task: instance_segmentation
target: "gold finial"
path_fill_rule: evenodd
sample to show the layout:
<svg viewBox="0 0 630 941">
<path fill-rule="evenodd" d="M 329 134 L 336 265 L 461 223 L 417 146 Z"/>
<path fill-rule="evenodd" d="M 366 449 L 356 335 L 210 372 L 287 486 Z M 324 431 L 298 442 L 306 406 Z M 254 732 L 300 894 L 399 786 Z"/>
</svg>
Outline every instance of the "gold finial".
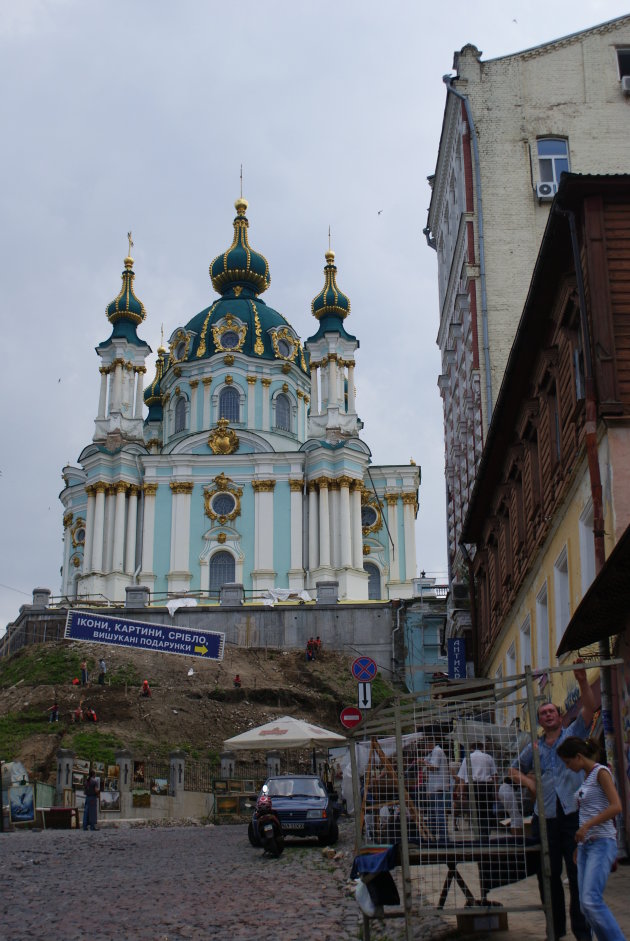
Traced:
<svg viewBox="0 0 630 941">
<path fill-rule="evenodd" d="M 329 224 L 328 231 L 328 249 L 325 254 L 325 258 L 328 264 L 331 265 L 334 263 L 335 254 L 331 247 L 331 228 Z"/>
<path fill-rule="evenodd" d="M 241 163 L 240 168 L 240 197 L 242 200 L 243 196 L 243 166 Z"/>
<path fill-rule="evenodd" d="M 164 326 L 162 322 L 161 327 L 161 336 L 160 345 L 158 349 L 158 354 L 162 353 L 166 353 L 166 350 L 163 344 L 164 344 Z"/>
<path fill-rule="evenodd" d="M 329 252 L 331 249 L 331 228 L 329 224 L 328 231 L 328 246 Z"/>
<path fill-rule="evenodd" d="M 416 463 L 413 458 L 410 458 L 410 465 L 412 466 L 416 466 Z"/>
<path fill-rule="evenodd" d="M 130 230 L 127 234 L 128 242 L 128 255 L 124 261 L 125 267 L 128 269 L 132 267 L 133 263 L 133 259 L 131 256 L 131 251 L 134 245 L 132 238 L 132 233 Z"/>
</svg>

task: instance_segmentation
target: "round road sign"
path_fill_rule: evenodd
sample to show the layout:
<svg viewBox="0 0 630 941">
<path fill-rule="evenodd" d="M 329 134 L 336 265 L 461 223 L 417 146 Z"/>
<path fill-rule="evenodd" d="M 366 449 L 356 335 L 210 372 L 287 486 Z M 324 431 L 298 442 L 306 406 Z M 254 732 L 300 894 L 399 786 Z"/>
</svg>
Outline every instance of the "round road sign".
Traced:
<svg viewBox="0 0 630 941">
<path fill-rule="evenodd" d="M 360 682 L 369 682 L 373 680 L 378 671 L 376 662 L 371 658 L 367 656 L 362 656 L 355 659 L 351 666 L 351 671 L 354 678 Z"/>
<path fill-rule="evenodd" d="M 350 729 L 356 726 L 362 719 L 362 712 L 357 707 L 349 706 L 343 709 L 340 715 L 340 720 L 343 726 Z"/>
</svg>

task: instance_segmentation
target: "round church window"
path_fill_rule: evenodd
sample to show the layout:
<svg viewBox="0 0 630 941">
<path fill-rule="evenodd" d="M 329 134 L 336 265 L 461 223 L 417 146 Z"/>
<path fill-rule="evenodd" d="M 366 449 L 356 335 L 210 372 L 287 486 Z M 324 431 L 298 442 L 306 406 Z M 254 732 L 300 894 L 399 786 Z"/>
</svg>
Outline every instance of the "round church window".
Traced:
<svg viewBox="0 0 630 941">
<path fill-rule="evenodd" d="M 75 536 L 75 540 L 77 544 L 84 544 L 85 540 L 85 531 L 82 527 L 76 531 Z"/>
<path fill-rule="evenodd" d="M 374 507 L 367 505 L 362 507 L 361 512 L 361 518 L 362 526 L 367 527 L 371 527 L 377 522 L 378 514 Z"/>
<path fill-rule="evenodd" d="M 220 492 L 213 497 L 212 502 L 212 510 L 219 516 L 227 516 L 235 510 L 236 500 L 232 495 L 226 492 Z"/>
<path fill-rule="evenodd" d="M 239 337 L 237 333 L 233 330 L 229 330 L 224 332 L 221 336 L 221 345 L 223 349 L 235 349 L 238 345 L 239 341 Z"/>
<path fill-rule="evenodd" d="M 280 339 L 277 344 L 279 353 L 283 358 L 287 358 L 291 355 L 292 347 L 286 339 Z"/>
<path fill-rule="evenodd" d="M 175 351 L 175 359 L 180 360 L 184 359 L 186 352 L 186 342 L 182 341 L 177 344 Z"/>
</svg>

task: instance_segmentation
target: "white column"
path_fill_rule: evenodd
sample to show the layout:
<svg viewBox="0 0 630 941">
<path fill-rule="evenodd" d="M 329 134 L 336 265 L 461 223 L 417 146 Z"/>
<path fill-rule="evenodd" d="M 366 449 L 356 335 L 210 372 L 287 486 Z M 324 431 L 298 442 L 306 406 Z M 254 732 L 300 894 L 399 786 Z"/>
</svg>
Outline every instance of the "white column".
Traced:
<svg viewBox="0 0 630 941">
<path fill-rule="evenodd" d="M 106 414 L 107 394 L 107 386 L 108 370 L 106 366 L 101 366 L 99 370 L 101 377 L 98 411 L 97 419 L 104 419 Z"/>
<path fill-rule="evenodd" d="M 190 540 L 190 517 L 191 495 L 193 488 L 193 482 L 187 481 L 174 481 L 169 484 L 172 493 L 171 542 L 170 565 L 170 573 L 177 576 L 188 575 Z"/>
<path fill-rule="evenodd" d="M 315 481 L 310 481 L 308 485 L 308 505 L 309 521 L 308 525 L 309 543 L 309 548 L 308 569 L 312 572 L 319 566 L 319 537 L 318 514 L 318 504 L 317 485 Z"/>
<path fill-rule="evenodd" d="M 308 436 L 308 408 L 310 400 L 308 395 L 304 395 L 304 414 L 303 437 L 305 441 Z"/>
<path fill-rule="evenodd" d="M 154 539 L 155 529 L 155 502 L 158 485 L 157 483 L 144 483 L 143 488 L 144 495 L 143 524 L 142 549 L 142 569 L 141 576 L 153 576 Z"/>
<path fill-rule="evenodd" d="M 318 368 L 316 364 L 311 364 L 310 368 L 311 372 L 311 398 L 313 406 L 312 413 L 315 415 L 319 414 L 319 400 L 318 377 Z"/>
<path fill-rule="evenodd" d="M 211 389 L 212 377 L 207 377 L 202 380 L 203 388 L 203 430 L 208 430 L 211 426 Z"/>
<path fill-rule="evenodd" d="M 350 490 L 351 478 L 343 476 L 339 480 L 340 489 L 339 494 L 339 519 L 340 541 L 340 563 L 342 568 L 347 568 L 352 567 L 352 533 L 350 503 Z"/>
<path fill-rule="evenodd" d="M 390 542 L 389 550 L 390 560 L 390 569 L 389 578 L 390 582 L 398 582 L 400 578 L 399 559 L 398 518 L 398 494 L 386 494 L 385 498 L 388 508 L 387 514 L 389 531 L 393 542 L 393 547 Z"/>
<path fill-rule="evenodd" d="M 270 431 L 270 389 L 271 379 L 267 378 L 261 379 L 262 387 L 262 431 Z"/>
<path fill-rule="evenodd" d="M 270 574 L 274 572 L 273 559 L 274 523 L 273 507 L 275 480 L 270 479 L 252 481 L 255 498 L 255 573 L 262 573 L 263 583 L 268 583 Z"/>
<path fill-rule="evenodd" d="M 103 560 L 103 572 L 108 573 L 112 571 L 113 562 L 115 510 L 115 506 L 116 494 L 114 485 L 109 484 L 107 488 L 105 503 L 105 540 Z"/>
<path fill-rule="evenodd" d="M 338 377 L 337 360 L 336 355 L 332 354 L 329 357 L 329 363 L 328 367 L 329 377 L 328 402 L 329 406 L 335 407 L 339 405 Z"/>
<path fill-rule="evenodd" d="M 290 489 L 291 523 L 291 539 L 290 548 L 291 554 L 289 586 L 297 588 L 303 587 L 303 494 L 304 480 L 289 480 Z"/>
<path fill-rule="evenodd" d="M 362 485 L 360 481 L 355 481 L 351 494 L 352 539 L 353 568 L 363 570 L 363 539 L 361 513 L 361 499 Z"/>
<path fill-rule="evenodd" d="M 90 485 L 85 489 L 88 496 L 86 519 L 86 532 L 84 550 L 83 573 L 86 574 L 92 570 L 93 547 L 94 537 L 95 496 L 95 489 Z"/>
<path fill-rule="evenodd" d="M 305 408 L 303 401 L 304 397 L 302 391 L 298 389 L 297 392 L 297 412 L 296 431 L 298 438 L 303 439 L 303 419 Z"/>
<path fill-rule="evenodd" d="M 355 414 L 356 410 L 355 403 L 355 394 L 354 373 L 355 365 L 353 361 L 348 364 L 348 406 L 347 410 L 349 414 Z"/>
<path fill-rule="evenodd" d="M 143 366 L 135 367 L 137 374 L 136 380 L 135 407 L 134 416 L 137 420 L 142 418 L 143 398 L 143 376 L 147 369 Z"/>
<path fill-rule="evenodd" d="M 192 379 L 189 384 L 191 392 L 190 399 L 190 405 L 189 428 L 190 432 L 197 432 L 198 428 L 198 380 Z"/>
<path fill-rule="evenodd" d="M 247 426 L 250 430 L 255 428 L 255 401 L 257 376 L 248 375 L 247 378 L 248 387 L 247 400 Z"/>
<path fill-rule="evenodd" d="M 122 573 L 124 569 L 125 524 L 126 493 L 129 486 L 126 482 L 120 481 L 115 484 L 115 504 L 113 538 L 113 553 L 111 570 L 115 572 Z"/>
<path fill-rule="evenodd" d="M 330 539 L 329 516 L 328 483 L 328 478 L 321 478 L 318 480 L 319 488 L 319 567 L 330 567 Z"/>
<path fill-rule="evenodd" d="M 328 403 L 329 390 L 328 373 L 329 367 L 327 358 L 321 362 L 327 364 L 320 367 L 320 403 L 319 414 L 323 413 L 327 409 Z"/>
<path fill-rule="evenodd" d="M 116 361 L 114 368 L 114 375 L 112 400 L 110 400 L 110 413 L 113 411 L 120 411 L 122 395 L 122 361 Z"/>
<path fill-rule="evenodd" d="M 122 412 L 126 414 L 130 413 L 133 414 L 134 388 L 133 379 L 133 366 L 130 362 L 123 363 L 122 373 L 121 408 Z"/>
<path fill-rule="evenodd" d="M 105 514 L 105 496 L 106 484 L 102 482 L 94 483 L 95 501 L 91 565 L 91 570 L 98 573 L 102 572 L 103 560 L 103 552 L 105 536 L 104 528 Z"/>
<path fill-rule="evenodd" d="M 334 569 L 338 568 L 340 564 L 340 543 L 339 520 L 339 486 L 337 480 L 331 480 L 329 484 L 329 524 L 331 551 L 331 564 Z"/>
<path fill-rule="evenodd" d="M 125 553 L 125 573 L 129 575 L 133 575 L 135 568 L 136 535 L 137 531 L 137 503 L 139 488 L 132 484 L 129 489 L 129 496 L 127 504 L 126 546 Z"/>
<path fill-rule="evenodd" d="M 415 522 L 415 517 L 417 506 L 415 493 L 406 493 L 402 495 L 403 505 L 403 525 L 405 548 L 405 577 L 407 581 L 411 580 L 416 575 L 416 565 Z"/>
<path fill-rule="evenodd" d="M 114 408 L 114 398 L 116 386 L 115 381 L 115 367 L 110 365 L 109 370 L 108 393 L 107 414 L 110 415 Z"/>
</svg>

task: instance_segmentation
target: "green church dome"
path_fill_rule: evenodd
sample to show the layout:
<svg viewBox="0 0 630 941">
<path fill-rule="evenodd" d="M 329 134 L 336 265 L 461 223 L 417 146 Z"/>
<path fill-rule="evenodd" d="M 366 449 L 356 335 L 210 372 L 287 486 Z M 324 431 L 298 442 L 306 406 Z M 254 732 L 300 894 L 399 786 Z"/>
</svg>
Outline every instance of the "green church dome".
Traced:
<svg viewBox="0 0 630 941">
<path fill-rule="evenodd" d="M 133 270 L 133 258 L 127 256 L 124 260 L 124 270 L 122 274 L 122 286 L 118 295 L 106 308 L 106 316 L 113 325 L 120 321 L 127 321 L 136 326 L 143 322 L 146 317 L 146 313 L 144 305 L 136 296 L 133 289 L 133 284 L 135 277 Z"/>
<path fill-rule="evenodd" d="M 350 312 L 350 300 L 338 287 L 336 281 L 337 268 L 334 264 L 335 253 L 330 248 L 325 255 L 327 263 L 324 270 L 325 278 L 324 286 L 317 296 L 311 301 L 311 309 L 313 314 L 318 320 L 331 316 L 345 319 Z"/>
<path fill-rule="evenodd" d="M 234 220 L 234 236 L 232 244 L 224 253 L 217 256 L 212 262 L 209 269 L 213 287 L 219 294 L 223 294 L 233 286 L 250 287 L 257 296 L 265 291 L 270 285 L 269 265 L 265 257 L 252 249 L 249 245 L 247 232 L 249 225 L 245 212 L 248 206 L 247 200 L 241 197 L 234 202 L 237 214 Z"/>
</svg>

